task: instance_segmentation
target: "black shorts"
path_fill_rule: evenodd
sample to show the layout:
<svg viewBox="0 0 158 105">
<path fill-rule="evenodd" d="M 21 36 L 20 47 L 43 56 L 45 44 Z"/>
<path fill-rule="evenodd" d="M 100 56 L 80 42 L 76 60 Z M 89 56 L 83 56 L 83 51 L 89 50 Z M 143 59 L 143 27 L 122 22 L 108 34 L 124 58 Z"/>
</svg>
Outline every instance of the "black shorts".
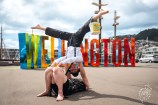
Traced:
<svg viewBox="0 0 158 105">
<path fill-rule="evenodd" d="M 86 85 L 83 83 L 84 82 L 79 79 L 73 79 L 75 78 L 71 79 L 73 78 L 69 79 L 63 84 L 63 95 L 66 96 L 70 95 L 77 92 L 84 91 L 86 90 Z M 58 95 L 58 88 L 56 84 L 52 84 L 51 87 L 52 92 L 56 95 Z"/>
</svg>

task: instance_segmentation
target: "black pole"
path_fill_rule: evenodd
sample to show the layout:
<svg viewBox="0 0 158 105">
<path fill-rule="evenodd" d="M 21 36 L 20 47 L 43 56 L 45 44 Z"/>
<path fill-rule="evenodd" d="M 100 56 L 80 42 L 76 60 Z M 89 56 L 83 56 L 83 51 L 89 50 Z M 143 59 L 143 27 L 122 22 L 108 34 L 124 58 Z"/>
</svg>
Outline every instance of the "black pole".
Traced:
<svg viewBox="0 0 158 105">
<path fill-rule="evenodd" d="M 101 41 L 100 43 L 101 39 L 101 32 L 102 28 L 101 21 L 101 16 L 99 19 L 100 27 L 101 25 L 99 37 L 99 41 L 100 49 L 99 47 L 100 59 L 100 64 L 101 62 L 101 54 L 102 56 L 101 51 Z M 101 8 L 101 0 L 99 0 L 99 12 Z"/>
</svg>

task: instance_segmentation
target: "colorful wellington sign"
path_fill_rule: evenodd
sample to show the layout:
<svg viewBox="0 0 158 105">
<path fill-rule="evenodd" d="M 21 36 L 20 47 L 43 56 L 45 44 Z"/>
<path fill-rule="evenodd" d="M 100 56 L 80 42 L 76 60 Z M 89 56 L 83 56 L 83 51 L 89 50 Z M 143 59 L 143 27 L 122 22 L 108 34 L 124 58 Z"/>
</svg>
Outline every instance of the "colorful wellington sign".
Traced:
<svg viewBox="0 0 158 105">
<path fill-rule="evenodd" d="M 45 68 L 47 67 L 54 61 L 55 57 L 55 51 L 54 47 L 55 43 L 55 38 L 46 36 L 42 36 L 25 33 L 19 33 L 19 42 L 20 62 L 20 66 L 22 69 Z M 127 37 L 126 39 L 125 37 L 122 45 L 122 41 L 119 39 L 109 40 L 111 39 L 101 39 L 101 43 L 103 43 L 103 48 L 102 50 L 104 51 L 103 55 L 104 62 L 104 66 L 108 66 L 108 46 L 111 41 L 112 43 L 112 60 L 113 66 L 121 66 L 122 61 L 124 64 L 124 66 L 128 66 L 129 61 L 130 62 L 132 67 L 135 67 L 135 39 L 133 38 L 132 37 L 129 44 Z M 89 62 L 91 66 L 100 66 L 100 58 L 101 56 L 98 52 L 94 52 L 95 49 L 99 49 L 100 48 L 99 41 L 96 39 L 92 39 L 90 42 L 90 50 L 89 47 L 88 39 L 85 39 L 85 43 L 84 48 L 82 44 L 81 46 L 81 50 L 83 57 L 85 66 L 89 66 Z M 65 41 L 63 40 L 58 39 L 58 58 L 65 55 Z M 45 44 L 46 40 L 50 40 L 50 53 L 48 53 L 48 49 L 45 48 Z"/>
</svg>

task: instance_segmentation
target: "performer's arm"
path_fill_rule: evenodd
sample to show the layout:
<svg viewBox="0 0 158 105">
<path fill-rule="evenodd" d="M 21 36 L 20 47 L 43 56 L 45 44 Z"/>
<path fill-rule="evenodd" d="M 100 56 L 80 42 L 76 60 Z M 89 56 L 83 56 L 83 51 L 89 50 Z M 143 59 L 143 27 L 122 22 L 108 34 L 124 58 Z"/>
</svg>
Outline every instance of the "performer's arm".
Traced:
<svg viewBox="0 0 158 105">
<path fill-rule="evenodd" d="M 45 34 L 56 38 L 60 38 L 62 40 L 68 40 L 72 35 L 72 33 L 70 33 L 62 31 L 48 27 L 47 27 L 45 31 Z"/>
<path fill-rule="evenodd" d="M 79 65 L 80 69 L 80 73 L 84 83 L 86 86 L 87 91 L 90 87 L 88 79 L 86 75 L 86 73 L 82 63 L 80 61 Z"/>
<path fill-rule="evenodd" d="M 95 15 L 88 20 L 76 33 L 83 33 L 81 34 L 77 34 L 77 36 L 79 40 L 83 40 L 83 36 L 84 37 L 86 33 L 90 31 L 89 25 L 92 21 L 96 21 L 100 18 L 101 18 L 102 15 L 109 13 L 109 11 L 107 11 L 100 9 L 100 12 L 99 10 L 98 14 Z"/>
</svg>

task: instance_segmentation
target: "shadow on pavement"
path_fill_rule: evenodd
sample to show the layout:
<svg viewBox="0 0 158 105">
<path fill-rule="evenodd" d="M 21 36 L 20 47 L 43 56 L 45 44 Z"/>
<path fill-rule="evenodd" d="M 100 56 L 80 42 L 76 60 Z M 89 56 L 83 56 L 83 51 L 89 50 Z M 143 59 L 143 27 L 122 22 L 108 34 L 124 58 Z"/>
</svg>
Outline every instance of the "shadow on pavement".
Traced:
<svg viewBox="0 0 158 105">
<path fill-rule="evenodd" d="M 156 104 L 147 102 L 143 102 L 143 103 L 139 100 L 124 96 L 115 95 L 105 94 L 101 94 L 96 92 L 92 90 L 90 90 L 85 92 L 81 92 L 71 95 L 72 96 L 68 96 L 70 97 L 66 99 L 72 101 L 85 100 L 89 100 L 101 98 L 117 98 L 126 100 L 134 102 L 139 103 L 146 105 L 158 105 Z"/>
</svg>

